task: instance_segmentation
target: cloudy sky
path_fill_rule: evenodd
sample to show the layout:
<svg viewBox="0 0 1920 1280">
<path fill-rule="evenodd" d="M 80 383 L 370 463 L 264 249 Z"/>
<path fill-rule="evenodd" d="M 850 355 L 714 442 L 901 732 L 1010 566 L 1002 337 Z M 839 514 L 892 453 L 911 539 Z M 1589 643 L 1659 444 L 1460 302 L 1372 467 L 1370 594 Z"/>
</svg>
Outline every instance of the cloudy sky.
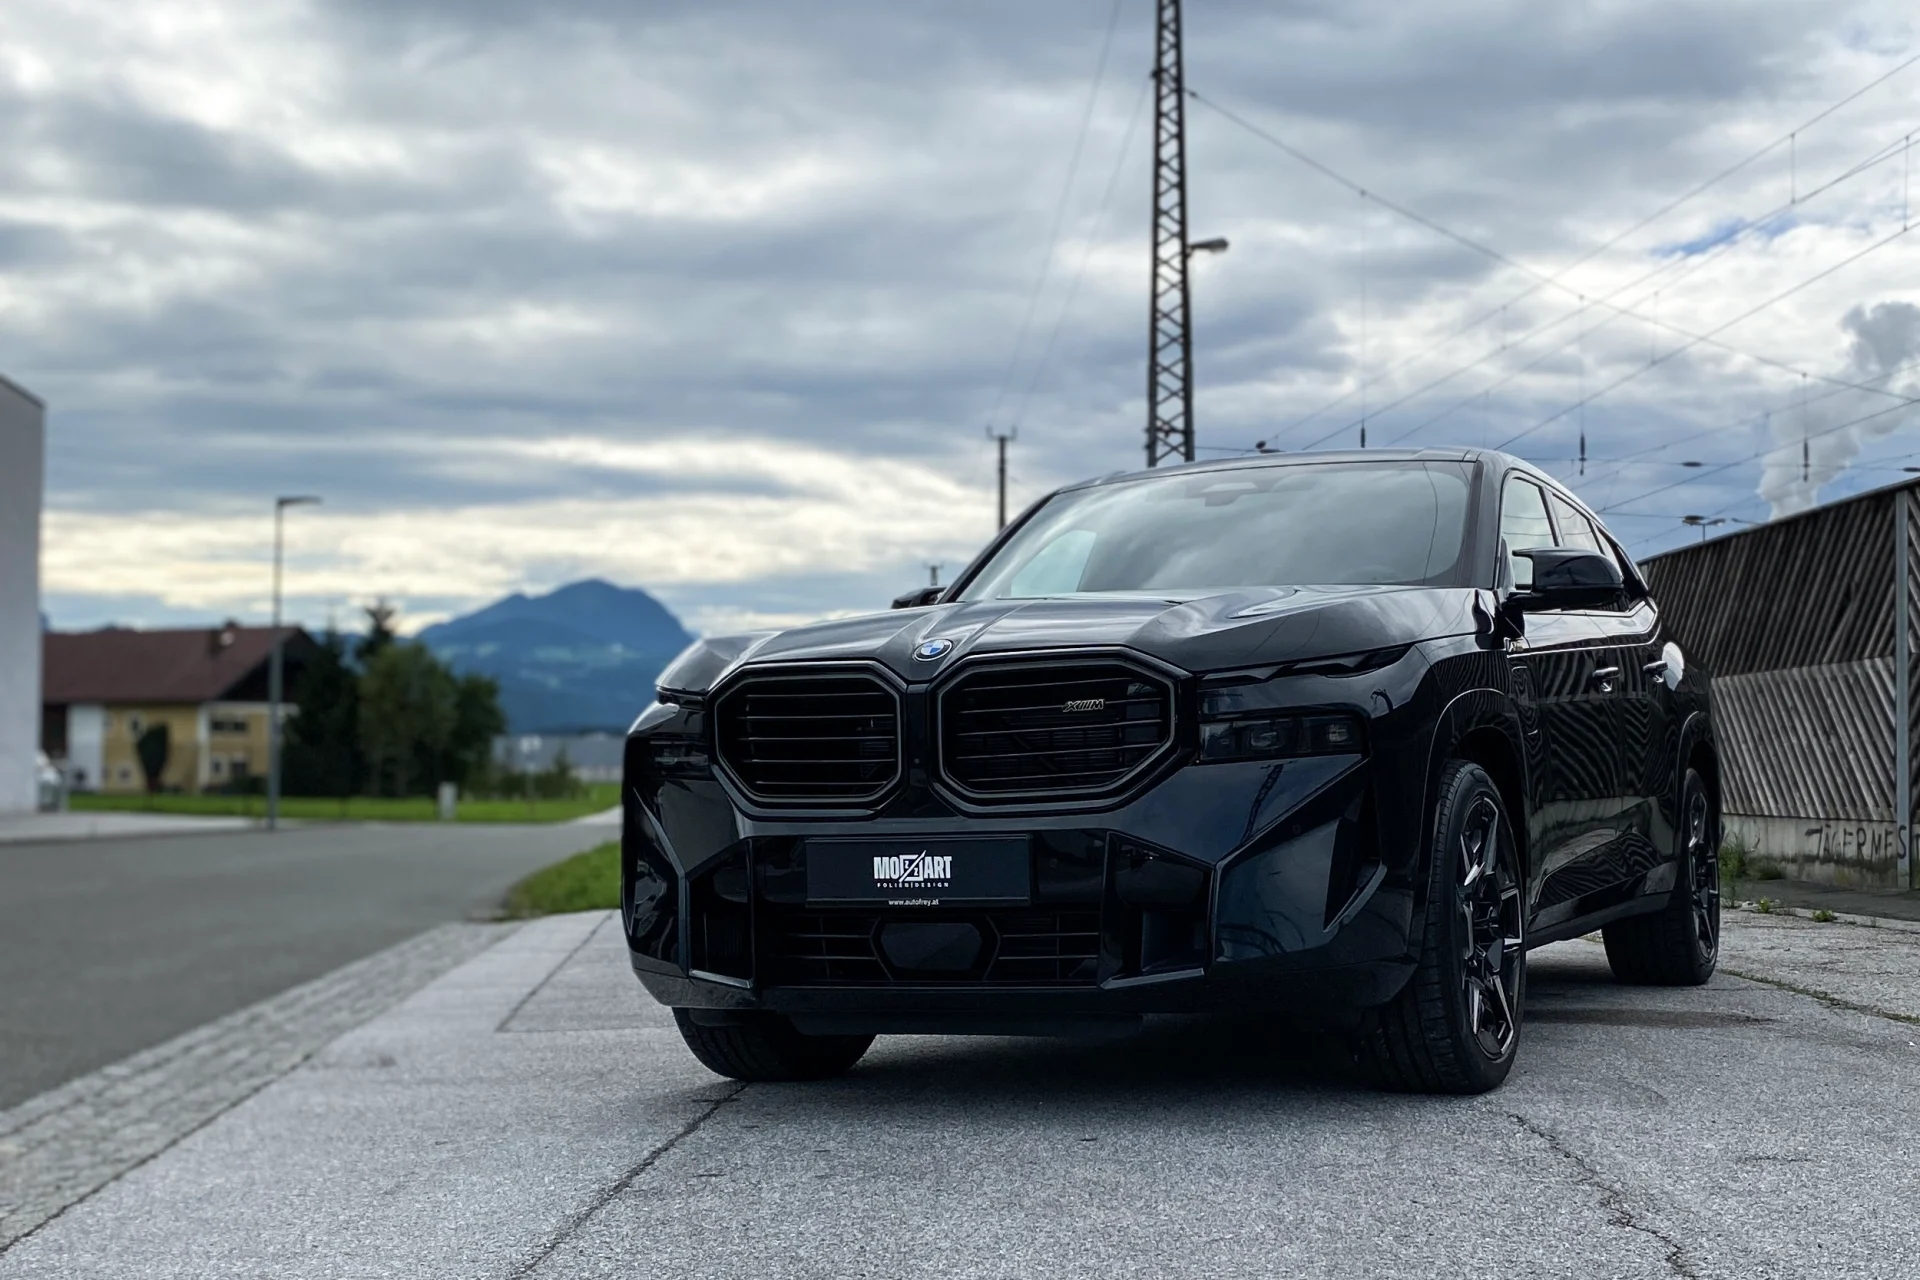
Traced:
<svg viewBox="0 0 1920 1280">
<path fill-rule="evenodd" d="M 650 589 L 707 632 L 864 609 L 969 556 L 993 528 L 991 425 L 1019 428 L 1011 466 L 1016 507 L 1061 481 L 1140 465 L 1143 427 L 1152 0 L 223 0 L 10 0 L 0 56 L 0 369 L 51 402 L 45 606 L 60 627 L 264 617 L 273 494 L 324 495 L 289 518 L 291 610 L 313 624 L 386 594 L 415 626 L 500 596 L 595 575 Z M 1913 4 L 1879 0 L 1353 3 L 1188 0 L 1192 234 L 1230 237 L 1231 252 L 1195 262 L 1198 423 L 1202 454 L 1346 443 L 1504 444 L 1567 477 L 1640 555 L 1694 536 L 1681 515 L 1751 520 L 1899 478 L 1920 452 L 1920 234 L 1910 235 L 1908 137 L 1920 124 L 1919 36 Z M 1277 139 L 1374 194 L 1366 198 L 1285 153 Z"/>
</svg>

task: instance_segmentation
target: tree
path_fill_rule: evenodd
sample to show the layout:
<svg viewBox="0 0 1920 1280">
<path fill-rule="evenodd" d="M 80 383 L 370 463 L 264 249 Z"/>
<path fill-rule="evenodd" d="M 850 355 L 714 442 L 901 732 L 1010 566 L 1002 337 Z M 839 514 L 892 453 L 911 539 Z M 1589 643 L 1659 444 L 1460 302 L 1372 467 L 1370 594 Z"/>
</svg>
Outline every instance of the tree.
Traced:
<svg viewBox="0 0 1920 1280">
<path fill-rule="evenodd" d="M 421 772 L 421 760 L 444 759 L 456 723 L 458 688 L 449 672 L 421 643 L 389 640 L 366 661 L 359 682 L 359 733 L 377 788 L 390 781 L 393 795 L 411 794 L 415 780 L 432 780 Z"/>
<path fill-rule="evenodd" d="M 169 757 L 170 737 L 168 725 L 163 721 L 147 727 L 136 739 L 135 751 L 144 776 L 147 791 L 151 795 L 159 790 L 163 773 Z"/>
<path fill-rule="evenodd" d="M 283 773 L 288 794 L 347 797 L 360 789 L 365 780 L 365 761 L 359 735 L 359 680 L 350 662 L 347 639 L 331 627 L 305 666 L 292 694 L 298 712 L 288 720 Z"/>
<path fill-rule="evenodd" d="M 506 731 L 506 720 L 499 702 L 499 686 L 495 680 L 478 674 L 468 674 L 457 679 L 455 687 L 455 717 L 448 743 L 446 765 L 441 777 L 455 782 L 465 791 L 475 789 L 489 778 L 492 772 L 492 752 L 494 739 Z"/>
<path fill-rule="evenodd" d="M 379 597 L 372 605 L 363 608 L 368 621 L 368 631 L 359 644 L 356 655 L 358 661 L 363 670 L 383 651 L 396 641 L 397 635 L 393 623 L 399 611 L 383 597 Z"/>
</svg>

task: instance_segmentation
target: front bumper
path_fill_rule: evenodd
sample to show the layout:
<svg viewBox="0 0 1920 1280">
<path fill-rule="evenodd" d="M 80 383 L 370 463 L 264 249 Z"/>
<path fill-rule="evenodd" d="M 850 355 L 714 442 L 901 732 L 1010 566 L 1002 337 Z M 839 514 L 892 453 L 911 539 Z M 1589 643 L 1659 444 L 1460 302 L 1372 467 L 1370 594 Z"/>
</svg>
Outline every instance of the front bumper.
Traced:
<svg viewBox="0 0 1920 1280">
<path fill-rule="evenodd" d="M 763 820 L 740 810 L 716 779 L 655 777 L 631 765 L 624 802 L 622 917 L 633 968 L 653 997 L 712 1021 L 756 1010 L 783 1012 L 808 1031 L 1065 1032 L 1158 1014 L 1277 1008 L 1335 1015 L 1388 1001 L 1413 971 L 1411 861 L 1379 818 L 1375 764 L 1357 755 L 1178 767 L 1128 804 L 1097 813 L 958 815 L 929 802 L 915 812 L 855 820 Z M 808 838 L 924 838 L 942 835 L 1023 835 L 1031 847 L 1031 894 L 1024 905 L 974 908 L 812 905 L 806 900 Z M 932 970 L 925 957 L 958 939 Z"/>
</svg>

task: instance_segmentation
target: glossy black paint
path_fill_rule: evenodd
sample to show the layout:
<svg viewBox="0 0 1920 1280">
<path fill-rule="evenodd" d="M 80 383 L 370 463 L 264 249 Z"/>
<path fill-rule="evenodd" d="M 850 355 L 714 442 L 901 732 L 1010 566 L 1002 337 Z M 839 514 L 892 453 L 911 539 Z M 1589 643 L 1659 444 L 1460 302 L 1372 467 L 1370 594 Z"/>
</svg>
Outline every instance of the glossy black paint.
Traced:
<svg viewBox="0 0 1920 1280">
<path fill-rule="evenodd" d="M 1584 510 L 1549 478 L 1498 452 L 1375 453 L 1364 458 L 1435 457 L 1468 464 L 1474 477 L 1465 579 L 1452 587 L 1262 587 L 1183 599 L 1177 594 L 927 604 L 778 632 L 701 640 L 662 674 L 660 699 L 631 728 L 624 785 L 623 914 L 634 970 L 662 1002 L 713 1011 L 767 1009 L 794 1014 L 803 1030 L 1038 1030 L 1160 1011 L 1282 1005 L 1340 1016 L 1392 998 L 1414 968 L 1435 784 L 1448 759 L 1472 757 L 1496 778 L 1520 838 L 1528 946 L 1580 933 L 1616 917 L 1660 908 L 1677 884 L 1679 782 L 1691 762 L 1717 791 L 1708 680 L 1662 633 L 1657 606 L 1617 544 L 1616 593 L 1595 605 L 1592 556 L 1535 556 L 1585 594 L 1576 609 L 1511 592 L 1498 538 L 1501 483 L 1518 471 Z M 1120 795 L 1089 801 L 979 804 L 941 784 L 934 756 L 934 700 L 944 684 L 979 663 L 1078 656 L 1120 658 L 1164 674 L 1176 687 L 1174 747 Z M 975 964 L 962 946 L 950 980 L 899 980 L 880 941 L 853 961 L 795 958 L 795 938 L 831 957 L 834 936 L 867 927 L 853 916 L 810 912 L 804 896 L 806 838 L 1019 835 L 1034 848 L 1032 894 L 1020 917 L 933 907 L 926 916 L 997 944 Z M 900 695 L 900 781 L 863 807 L 758 806 L 713 765 L 712 703 L 743 673 L 775 669 L 869 671 Z M 1200 763 L 1200 717 L 1336 710 L 1363 718 L 1364 743 L 1348 754 Z M 1067 957 L 1054 967 L 989 963 L 1036 929 Z M 1312 454 L 1181 469 L 1298 465 Z M 952 642 L 936 661 L 914 656 L 931 639 Z M 958 596 L 992 547 L 944 595 Z"/>
</svg>

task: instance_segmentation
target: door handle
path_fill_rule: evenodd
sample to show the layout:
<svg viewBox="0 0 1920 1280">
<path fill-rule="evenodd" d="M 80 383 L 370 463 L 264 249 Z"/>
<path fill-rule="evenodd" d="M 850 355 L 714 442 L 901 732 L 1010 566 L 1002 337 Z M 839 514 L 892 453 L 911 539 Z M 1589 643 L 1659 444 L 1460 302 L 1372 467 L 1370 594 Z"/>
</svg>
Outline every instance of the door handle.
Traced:
<svg viewBox="0 0 1920 1280">
<path fill-rule="evenodd" d="M 1621 673 L 1619 666 L 1610 666 L 1595 669 L 1590 676 L 1590 684 L 1598 688 L 1602 692 L 1612 692 Z"/>
</svg>

